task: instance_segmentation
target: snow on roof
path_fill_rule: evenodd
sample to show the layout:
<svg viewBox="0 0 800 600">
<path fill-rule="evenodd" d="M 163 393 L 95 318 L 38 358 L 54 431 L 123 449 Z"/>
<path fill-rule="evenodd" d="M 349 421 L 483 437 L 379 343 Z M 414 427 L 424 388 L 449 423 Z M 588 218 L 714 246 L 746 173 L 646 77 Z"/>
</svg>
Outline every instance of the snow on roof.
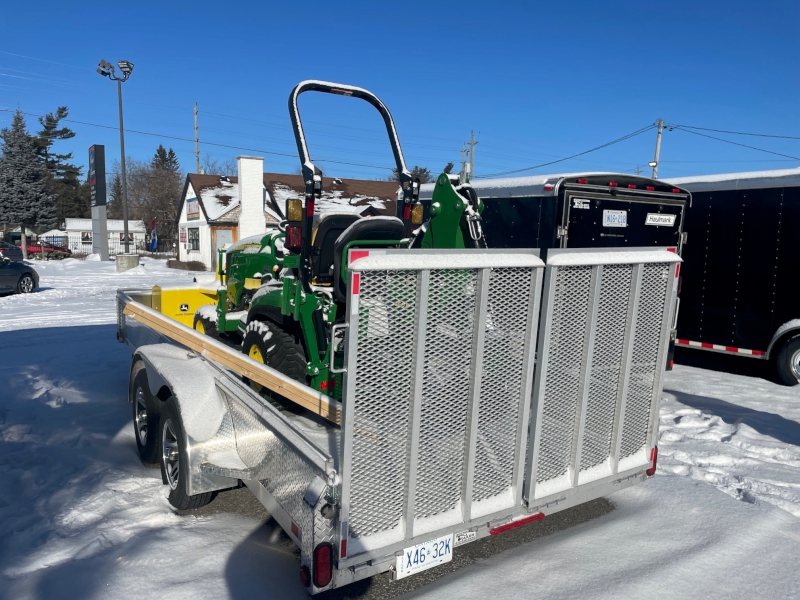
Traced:
<svg viewBox="0 0 800 600">
<path fill-rule="evenodd" d="M 65 231 L 92 231 L 92 219 L 74 218 L 65 218 Z M 143 220 L 138 220 L 128 219 L 128 229 L 130 233 L 145 233 L 146 231 Z M 121 219 L 107 219 L 107 231 L 120 232 L 124 231 L 124 221 Z"/>
<path fill-rule="evenodd" d="M 238 183 L 222 180 L 221 179 L 219 185 L 213 187 L 201 188 L 197 193 L 202 202 L 206 216 L 209 221 L 215 221 L 230 211 L 239 206 L 238 193 Z"/>
<path fill-rule="evenodd" d="M 333 191 L 323 191 L 315 207 L 317 213 L 336 212 L 343 212 L 359 214 L 368 206 L 372 206 L 381 211 L 387 210 L 386 203 L 380 197 L 355 194 L 351 196 L 345 196 L 344 192 L 340 190 Z M 279 206 L 284 206 L 287 199 L 293 198 L 302 199 L 304 194 L 295 190 L 284 184 L 274 184 L 271 191 L 271 195 L 275 203 Z"/>
<path fill-rule="evenodd" d="M 730 173 L 704 175 L 665 179 L 664 181 L 677 186 L 685 188 L 691 192 L 716 190 L 748 189 L 770 187 L 800 186 L 800 167 L 793 169 L 772 170 Z"/>
<path fill-rule="evenodd" d="M 603 172 L 581 172 L 575 173 L 548 174 L 494 179 L 477 179 L 469 183 L 481 198 L 490 198 L 497 197 L 504 198 L 537 196 L 545 194 L 544 187 L 545 183 L 553 183 L 563 178 L 581 175 L 596 175 L 603 174 Z M 420 199 L 431 199 L 435 183 L 429 183 L 420 186 Z M 553 192 L 548 191 L 548 195 Z"/>
</svg>

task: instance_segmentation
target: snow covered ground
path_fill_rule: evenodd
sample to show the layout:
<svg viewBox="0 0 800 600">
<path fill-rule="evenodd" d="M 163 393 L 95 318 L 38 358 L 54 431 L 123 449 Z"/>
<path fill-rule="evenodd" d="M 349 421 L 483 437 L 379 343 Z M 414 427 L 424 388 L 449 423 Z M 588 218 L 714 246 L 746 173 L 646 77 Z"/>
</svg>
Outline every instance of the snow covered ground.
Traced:
<svg viewBox="0 0 800 600">
<path fill-rule="evenodd" d="M 28 296 L 0 296 L 0 599 L 101 598 L 306 598 L 297 578 L 297 557 L 275 524 L 239 514 L 177 515 L 169 507 L 158 470 L 143 467 L 137 459 L 126 394 L 129 355 L 115 340 L 114 289 L 191 281 L 193 274 L 167 269 L 163 261 L 150 260 L 131 273 L 115 274 L 114 264 L 71 260 L 36 264 L 43 290 Z M 489 558 L 455 572 L 410 595 L 421 598 L 800 598 L 800 391 L 760 379 L 679 366 L 667 377 L 667 400 L 662 404 L 659 471 L 653 480 L 609 497 L 618 507 L 608 515 Z"/>
</svg>

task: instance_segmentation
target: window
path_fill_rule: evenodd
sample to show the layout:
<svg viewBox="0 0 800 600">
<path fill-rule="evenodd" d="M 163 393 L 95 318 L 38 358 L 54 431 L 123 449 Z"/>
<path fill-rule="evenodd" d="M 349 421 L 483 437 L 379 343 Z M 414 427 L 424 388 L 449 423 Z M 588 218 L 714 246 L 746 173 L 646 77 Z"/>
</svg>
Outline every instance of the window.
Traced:
<svg viewBox="0 0 800 600">
<path fill-rule="evenodd" d="M 199 228 L 188 228 L 188 242 L 190 251 L 199 251 Z"/>
</svg>

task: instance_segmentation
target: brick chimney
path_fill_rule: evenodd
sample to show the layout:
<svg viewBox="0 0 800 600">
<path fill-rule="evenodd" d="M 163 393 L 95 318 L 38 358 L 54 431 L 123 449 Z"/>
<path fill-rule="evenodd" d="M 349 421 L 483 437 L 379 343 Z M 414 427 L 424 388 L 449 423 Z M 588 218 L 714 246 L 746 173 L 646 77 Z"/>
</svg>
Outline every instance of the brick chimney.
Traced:
<svg viewBox="0 0 800 600">
<path fill-rule="evenodd" d="M 241 210 L 239 221 L 239 239 L 264 233 L 266 229 L 266 222 L 263 209 L 264 205 L 263 157 L 237 156 L 238 168 L 238 191 Z"/>
</svg>

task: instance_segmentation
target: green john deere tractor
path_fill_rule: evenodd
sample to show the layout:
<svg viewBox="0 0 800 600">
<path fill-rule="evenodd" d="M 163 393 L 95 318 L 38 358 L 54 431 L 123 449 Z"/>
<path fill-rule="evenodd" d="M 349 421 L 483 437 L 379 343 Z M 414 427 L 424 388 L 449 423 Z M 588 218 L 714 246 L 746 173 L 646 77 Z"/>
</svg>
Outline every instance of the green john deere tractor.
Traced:
<svg viewBox="0 0 800 600">
<path fill-rule="evenodd" d="M 236 334 L 242 338 L 242 351 L 252 358 L 337 399 L 341 397 L 341 376 L 331 372 L 332 361 L 338 362 L 331 333 L 333 325 L 344 321 L 348 276 L 346 263 L 349 250 L 355 248 L 405 248 L 448 249 L 485 247 L 479 218 L 483 205 L 471 187 L 444 173 L 438 177 L 428 216 L 419 202 L 419 179 L 414 179 L 406 166 L 392 117 L 385 105 L 369 91 L 351 86 L 318 81 L 303 81 L 295 87 L 289 98 L 289 109 L 305 182 L 304 199 L 288 199 L 280 228 L 258 236 L 242 240 L 219 256 L 219 274 L 225 293 L 220 292 L 215 315 L 205 307 L 195 315 L 195 328 L 211 335 L 219 333 Z M 310 158 L 297 104 L 298 95 L 308 90 L 361 98 L 374 106 L 384 118 L 399 176 L 397 216 L 366 217 L 343 213 L 316 214 L 315 207 L 322 193 L 322 174 Z"/>
</svg>

